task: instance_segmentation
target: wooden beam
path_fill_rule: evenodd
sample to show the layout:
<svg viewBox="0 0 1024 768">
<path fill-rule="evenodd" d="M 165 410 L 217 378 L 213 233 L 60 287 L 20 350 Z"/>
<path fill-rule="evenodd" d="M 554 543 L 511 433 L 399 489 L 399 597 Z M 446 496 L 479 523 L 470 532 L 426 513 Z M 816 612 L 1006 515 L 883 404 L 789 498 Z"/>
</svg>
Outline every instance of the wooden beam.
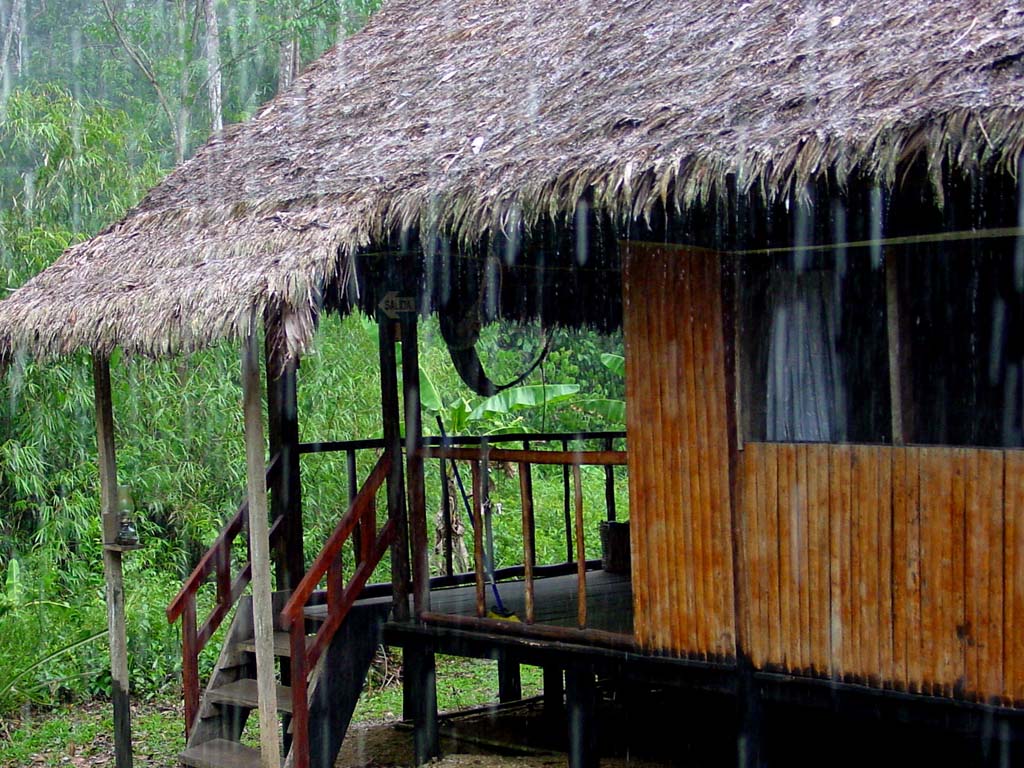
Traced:
<svg viewBox="0 0 1024 768">
<path fill-rule="evenodd" d="M 566 687 L 566 701 L 568 718 L 569 752 L 568 762 L 569 768 L 599 768 L 599 754 L 597 740 L 597 704 L 596 681 L 593 669 L 586 664 L 580 663 L 567 668 L 565 673 Z"/>
<path fill-rule="evenodd" d="M 273 342 L 279 332 L 280 316 L 265 318 L 266 335 L 265 354 L 267 377 L 268 432 L 271 456 L 278 456 L 277 471 L 270 491 L 271 519 L 282 517 L 283 527 L 277 542 L 275 555 L 277 562 L 276 584 L 279 590 L 295 589 L 305 573 L 301 492 L 297 390 L 297 361 L 293 360 L 287 362 L 281 359 L 283 345 Z"/>
<path fill-rule="evenodd" d="M 111 668 L 116 768 L 132 768 L 133 763 L 127 651 L 122 559 L 122 552 L 105 545 L 113 545 L 118 531 L 118 490 L 109 358 L 99 355 L 93 355 L 93 368 L 97 438 L 104 548 L 103 555 Z"/>
<path fill-rule="evenodd" d="M 425 491 L 424 460 L 420 450 L 422 446 L 422 415 L 419 376 L 417 328 L 417 318 L 413 315 L 402 324 L 402 361 L 407 471 L 407 486 L 411 540 L 414 612 L 416 616 L 430 609 L 430 578 Z"/>
<path fill-rule="evenodd" d="M 241 361 L 245 431 L 250 547 L 252 567 L 252 587 L 259 712 L 261 762 L 262 768 L 280 768 L 280 750 L 273 634 L 274 630 L 266 487 L 265 448 L 261 406 L 260 365 L 255 334 L 251 333 L 244 339 Z"/>
<path fill-rule="evenodd" d="M 382 421 L 385 449 L 391 452 L 393 459 L 387 482 L 388 512 L 389 518 L 395 520 L 397 532 L 391 551 L 392 592 L 394 620 L 401 621 L 409 618 L 408 595 L 409 565 L 408 540 L 404 493 L 397 377 L 397 364 L 395 352 L 395 323 L 382 316 L 379 320 L 379 352 L 380 358 Z"/>
</svg>

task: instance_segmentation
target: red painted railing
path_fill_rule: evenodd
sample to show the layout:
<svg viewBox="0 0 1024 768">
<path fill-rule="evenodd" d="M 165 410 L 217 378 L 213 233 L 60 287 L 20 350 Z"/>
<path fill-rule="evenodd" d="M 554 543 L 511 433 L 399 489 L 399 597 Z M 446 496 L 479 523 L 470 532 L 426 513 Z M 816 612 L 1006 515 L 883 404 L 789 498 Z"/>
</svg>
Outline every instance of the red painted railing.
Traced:
<svg viewBox="0 0 1024 768">
<path fill-rule="evenodd" d="M 247 556 L 240 570 L 232 577 L 232 547 L 237 537 L 248 529 L 248 501 L 244 501 L 233 518 L 226 524 L 209 550 L 205 553 L 166 610 L 167 620 L 172 624 L 182 617 L 182 673 L 186 730 L 186 738 L 191 731 L 199 711 L 200 695 L 199 670 L 199 656 L 206 644 L 243 593 L 251 578 L 252 572 L 251 559 L 248 555 L 248 538 L 243 535 Z M 209 616 L 199 626 L 197 618 L 196 596 L 211 574 L 215 574 L 216 602 Z M 268 464 L 267 475 L 268 485 L 272 482 L 278 467 L 277 456 Z M 282 518 L 278 517 L 273 523 L 270 532 L 271 544 L 276 540 Z"/>
<path fill-rule="evenodd" d="M 309 711 L 308 690 L 309 674 L 328 646 L 395 536 L 397 522 L 392 518 L 376 533 L 376 494 L 387 478 L 392 464 L 392 457 L 385 452 L 351 502 L 345 514 L 281 612 L 281 622 L 290 632 L 291 658 L 292 719 L 291 723 L 293 768 L 309 768 Z M 326 574 L 327 581 L 327 609 L 326 616 L 311 643 L 307 646 L 305 614 L 307 604 Z M 344 583 L 340 555 L 346 542 L 358 531 L 359 546 L 356 568 L 348 583 Z"/>
</svg>

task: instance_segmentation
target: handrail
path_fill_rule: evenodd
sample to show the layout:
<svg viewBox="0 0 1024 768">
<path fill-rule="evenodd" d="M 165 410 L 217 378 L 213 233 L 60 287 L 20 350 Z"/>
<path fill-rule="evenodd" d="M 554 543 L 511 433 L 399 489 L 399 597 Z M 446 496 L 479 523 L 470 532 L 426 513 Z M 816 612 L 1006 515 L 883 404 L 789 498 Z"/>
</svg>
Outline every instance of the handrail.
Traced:
<svg viewBox="0 0 1024 768">
<path fill-rule="evenodd" d="M 397 521 L 391 517 L 377 535 L 376 528 L 376 494 L 389 476 L 393 461 L 390 452 L 384 452 L 363 485 L 355 495 L 331 536 L 289 599 L 280 615 L 281 624 L 289 631 L 291 652 L 292 719 L 291 723 L 293 768 L 309 768 L 309 721 L 308 676 L 328 646 L 386 551 L 396 537 Z M 306 605 L 326 574 L 327 578 L 327 614 L 312 642 L 307 645 L 304 613 Z M 349 582 L 344 585 L 340 561 L 342 546 L 359 531 L 357 551 L 358 564 Z"/>
<path fill-rule="evenodd" d="M 350 504 L 346 512 L 299 584 L 293 591 L 281 614 L 286 629 L 290 626 L 290 622 L 296 622 L 302 619 L 305 606 L 352 532 L 360 522 L 375 498 L 376 493 L 386 479 L 392 463 L 391 456 L 386 452 L 380 458 L 362 487 Z"/>
<path fill-rule="evenodd" d="M 474 435 L 466 436 L 423 436 L 423 444 L 429 446 L 443 446 L 477 445 L 482 443 L 495 444 L 528 441 L 542 442 L 557 441 L 608 441 L 627 438 L 627 433 L 623 431 L 600 431 L 594 432 L 512 433 L 497 433 L 485 436 Z M 299 448 L 300 454 L 325 453 L 384 448 L 384 441 L 381 437 L 368 439 L 341 441 L 324 441 L 300 443 Z"/>
<path fill-rule="evenodd" d="M 524 450 L 511 449 L 429 447 L 423 447 L 418 453 L 424 458 L 438 458 L 476 461 L 485 458 L 490 461 L 503 461 L 518 463 L 576 466 L 583 465 L 622 466 L 627 464 L 627 452 L 610 450 L 574 451 Z"/>
<path fill-rule="evenodd" d="M 228 547 L 241 531 L 248 513 L 248 499 L 242 501 L 236 513 L 222 529 L 213 543 L 203 555 L 177 594 L 167 606 L 166 615 L 169 623 L 174 623 L 181 615 L 184 609 L 186 595 L 190 592 L 194 593 L 217 566 L 215 559 L 224 546 Z M 269 485 L 276 475 L 279 455 L 275 455 L 268 464 L 266 477 Z"/>
<path fill-rule="evenodd" d="M 243 593 L 252 576 L 251 559 L 247 561 L 233 579 L 231 573 L 231 552 L 234 541 L 246 527 L 249 513 L 248 499 L 240 504 L 236 513 L 223 528 L 212 545 L 202 557 L 165 611 L 169 624 L 182 618 L 182 667 L 186 736 L 190 733 L 199 711 L 199 655 L 211 637 Z M 211 574 L 215 574 L 217 595 L 215 607 L 201 625 L 197 624 L 196 595 Z M 268 484 L 272 483 L 279 468 L 279 456 L 275 455 L 268 464 L 266 475 Z M 276 540 L 284 518 L 280 515 L 273 523 L 270 530 L 270 541 Z"/>
</svg>

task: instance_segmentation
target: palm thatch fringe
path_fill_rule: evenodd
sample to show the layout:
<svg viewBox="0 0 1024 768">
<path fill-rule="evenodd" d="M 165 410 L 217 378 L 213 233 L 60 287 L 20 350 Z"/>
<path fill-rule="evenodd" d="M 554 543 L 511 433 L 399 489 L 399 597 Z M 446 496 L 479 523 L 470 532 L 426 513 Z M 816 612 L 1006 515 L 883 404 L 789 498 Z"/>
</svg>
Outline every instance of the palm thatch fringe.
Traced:
<svg viewBox="0 0 1024 768">
<path fill-rule="evenodd" d="M 324 283 L 345 280 L 351 255 L 411 229 L 444 235 L 467 247 L 489 233 L 512 231 L 573 213 L 581 199 L 621 222 L 718 203 L 732 185 L 742 199 L 795 197 L 823 178 L 841 189 L 854 180 L 892 188 L 908 167 L 923 161 L 940 202 L 950 175 L 1017 174 L 1024 147 L 1024 9 L 1009 0 L 855 0 L 839 5 L 791 0 L 694 0 L 684 3 L 637 0 L 530 1 L 391 0 L 365 30 L 331 50 L 253 120 L 225 131 L 170 175 L 118 224 L 66 252 L 59 261 L 0 303 L 0 357 L 24 352 L 45 358 L 83 348 L 163 355 L 242 337 L 268 306 L 280 307 L 288 320 L 284 342 L 293 355 L 307 348 Z"/>
</svg>

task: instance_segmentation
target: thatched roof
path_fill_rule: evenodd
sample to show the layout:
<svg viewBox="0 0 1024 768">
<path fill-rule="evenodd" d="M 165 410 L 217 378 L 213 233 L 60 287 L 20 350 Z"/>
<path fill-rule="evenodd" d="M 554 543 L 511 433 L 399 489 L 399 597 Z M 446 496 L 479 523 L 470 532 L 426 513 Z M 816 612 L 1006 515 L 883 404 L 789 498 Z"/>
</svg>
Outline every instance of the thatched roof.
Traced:
<svg viewBox="0 0 1024 768">
<path fill-rule="evenodd" d="M 350 254 L 406 228 L 445 232 L 462 241 L 573 209 L 582 195 L 618 218 L 636 217 L 660 203 L 685 207 L 717 195 L 730 175 L 741 191 L 788 195 L 825 175 L 841 185 L 853 174 L 890 186 L 908 161 L 924 159 L 939 187 L 943 173 L 1015 173 L 1024 142 L 1024 11 L 1016 0 L 750 0 L 393 0 L 363 30 L 326 54 L 253 120 L 228 130 L 174 172 L 118 224 L 66 253 L 58 262 L 0 304 L 0 350 L 24 349 L 43 355 L 117 346 L 152 355 L 193 348 L 240 333 L 272 301 L 292 315 L 288 345 L 298 351 L 309 341 L 319 285 L 344 271 Z"/>
</svg>

